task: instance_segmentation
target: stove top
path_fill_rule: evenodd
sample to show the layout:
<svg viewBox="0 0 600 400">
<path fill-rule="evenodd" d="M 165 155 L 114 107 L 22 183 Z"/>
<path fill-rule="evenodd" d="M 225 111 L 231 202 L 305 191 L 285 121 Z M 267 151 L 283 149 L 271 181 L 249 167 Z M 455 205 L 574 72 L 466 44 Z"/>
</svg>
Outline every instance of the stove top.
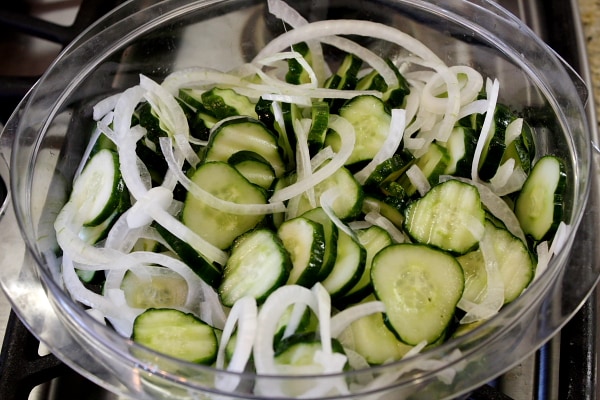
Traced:
<svg viewBox="0 0 600 400">
<path fill-rule="evenodd" d="M 21 99 L 64 47 L 80 32 L 101 16 L 122 2 L 121 0 L 23 0 L 1 3 L 0 8 L 0 54 L 11 56 L 0 58 L 0 128 Z M 597 391 L 596 348 L 598 331 L 595 326 L 599 313 L 600 290 L 596 292 L 558 335 L 533 355 L 498 379 L 480 388 L 467 397 L 468 400 L 590 399 L 600 398 Z M 5 297 L 0 292 L 0 334 L 4 339 L 0 361 L 0 398 L 4 400 L 81 398 L 115 400 L 119 398 L 78 375 L 46 351 L 11 311 Z M 589 69 L 576 0 L 549 2 L 545 0 L 498 0 L 500 4 L 522 19 L 548 43 L 589 83 Z M 594 108 L 590 99 L 589 109 L 590 127 L 596 128 Z M 6 196 L 6 186 L 0 181 L 0 206 Z"/>
</svg>

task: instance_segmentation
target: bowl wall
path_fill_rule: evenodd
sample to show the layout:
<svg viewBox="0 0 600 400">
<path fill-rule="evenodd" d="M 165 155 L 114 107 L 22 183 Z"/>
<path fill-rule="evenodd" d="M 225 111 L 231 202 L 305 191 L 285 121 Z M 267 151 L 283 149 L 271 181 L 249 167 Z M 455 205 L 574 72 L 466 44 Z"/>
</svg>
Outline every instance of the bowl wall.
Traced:
<svg viewBox="0 0 600 400">
<path fill-rule="evenodd" d="M 308 384 L 335 385 L 336 380 L 345 379 L 352 383 L 353 392 L 332 397 L 397 399 L 403 396 L 418 399 L 454 397 L 492 379 L 520 361 L 549 339 L 586 299 L 599 273 L 580 258 L 570 258 L 570 252 L 589 192 L 590 141 L 583 102 L 569 70 L 536 36 L 515 18 L 488 2 L 395 0 L 367 1 L 292 2 L 310 20 L 353 18 L 381 22 L 400 29 L 424 42 L 448 64 L 467 64 L 500 82 L 500 100 L 523 113 L 534 129 L 538 154 L 555 153 L 567 161 L 568 185 L 564 216 L 572 231 L 545 273 L 517 300 L 503 309 L 499 315 L 469 334 L 406 361 L 338 376 L 301 378 L 259 377 L 252 374 L 229 374 L 206 367 L 182 363 L 140 348 L 94 320 L 61 289 L 52 221 L 68 197 L 71 182 L 93 128 L 91 116 L 92 107 L 99 99 L 137 84 L 141 73 L 159 81 L 173 71 L 197 65 L 227 70 L 251 60 L 268 41 L 284 31 L 280 22 L 266 13 L 266 3 L 258 1 L 193 1 L 169 0 L 152 3 L 133 0 L 81 35 L 59 58 L 31 92 L 8 123 L 3 137 L 12 139 L 10 168 L 12 197 L 16 218 L 30 252 L 26 258 L 35 267 L 22 282 L 43 285 L 35 293 L 48 298 L 53 309 L 42 308 L 54 332 L 66 328 L 59 339 L 47 333 L 37 332 L 52 350 L 78 371 L 112 390 L 137 398 L 199 398 L 220 395 L 243 398 L 270 398 L 268 389 L 252 394 L 252 388 L 267 388 L 285 381 L 290 391 Z M 394 58 L 404 53 L 394 45 L 365 37 L 360 42 L 380 54 Z M 12 295 L 17 311 L 35 333 L 41 324 L 32 317 L 38 311 Z M 424 372 L 417 368 L 427 360 L 439 361 L 440 369 Z M 234 394 L 225 383 L 239 382 Z M 330 58 L 334 64 L 339 54 L 331 52 Z M 4 290 L 14 293 L 9 281 Z"/>
</svg>

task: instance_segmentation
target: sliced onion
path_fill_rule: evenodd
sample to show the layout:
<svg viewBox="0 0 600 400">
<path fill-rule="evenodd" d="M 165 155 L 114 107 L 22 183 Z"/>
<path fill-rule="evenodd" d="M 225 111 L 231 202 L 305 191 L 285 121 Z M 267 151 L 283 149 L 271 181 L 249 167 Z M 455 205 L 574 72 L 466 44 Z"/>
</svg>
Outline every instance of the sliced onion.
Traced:
<svg viewBox="0 0 600 400">
<path fill-rule="evenodd" d="M 121 93 L 116 93 L 101 100 L 93 106 L 93 118 L 96 122 L 102 119 L 108 114 L 115 109 Z"/>
<path fill-rule="evenodd" d="M 422 170 L 415 163 L 407 169 L 406 174 L 409 179 L 411 183 L 417 190 L 422 197 L 432 188 L 427 178 L 424 174 Z"/>
<path fill-rule="evenodd" d="M 354 322 L 362 318 L 372 314 L 385 312 L 385 306 L 383 302 L 379 301 L 370 301 L 368 302 L 352 306 L 340 312 L 331 318 L 331 333 L 332 337 L 337 337 L 349 326 Z"/>
<path fill-rule="evenodd" d="M 159 139 L 162 152 L 168 165 L 169 170 L 174 174 L 185 189 L 191 194 L 205 203 L 209 206 L 221 211 L 235 214 L 258 215 L 280 212 L 285 212 L 285 205 L 281 202 L 275 202 L 263 204 L 237 203 L 221 199 L 209 192 L 201 188 L 185 175 L 178 165 L 171 145 L 170 138 L 163 137 Z"/>
<path fill-rule="evenodd" d="M 256 370 L 257 374 L 263 374 L 270 375 L 278 373 L 278 369 L 275 364 L 274 357 L 273 340 L 278 322 L 289 306 L 299 302 L 309 307 L 318 315 L 318 305 L 315 297 L 313 293 L 310 289 L 296 285 L 285 285 L 275 290 L 266 300 L 263 304 L 258 314 L 258 327 L 253 352 Z"/>
<path fill-rule="evenodd" d="M 487 235 L 484 235 L 479 243 L 485 264 L 485 268 L 487 276 L 487 284 L 485 293 L 481 302 L 476 304 L 462 303 L 458 305 L 463 307 L 466 313 L 460 321 L 461 325 L 488 319 L 497 314 L 504 303 L 504 283 L 498 265 L 499 264 L 493 244 Z"/>
<path fill-rule="evenodd" d="M 499 91 L 499 84 L 498 80 L 494 80 L 493 83 L 488 79 L 486 86 L 486 90 L 488 102 L 488 105 L 482 127 L 473 157 L 471 169 L 471 177 L 473 181 L 479 181 L 478 170 L 481 157 L 484 146 L 487 144 L 489 136 L 493 134 L 491 131 L 495 108 L 497 103 Z"/>
<path fill-rule="evenodd" d="M 157 83 L 143 75 L 140 75 L 140 86 L 146 90 L 145 97 L 152 106 L 153 111 L 157 114 L 162 129 L 164 130 L 174 138 L 175 142 L 184 155 L 186 159 L 193 168 L 201 161 L 198 156 L 192 148 L 188 140 L 190 135 L 189 131 L 189 127 L 186 116 L 173 95 L 163 87 Z"/>
<path fill-rule="evenodd" d="M 437 55 L 421 42 L 413 37 L 390 26 L 374 22 L 363 20 L 359 21 L 353 20 L 326 20 L 316 22 L 296 28 L 281 35 L 269 42 L 257 55 L 256 59 L 262 58 L 269 54 L 272 54 L 286 49 L 299 42 L 317 39 L 327 37 L 334 35 L 356 35 L 382 39 L 396 44 L 404 48 L 418 57 L 433 63 L 444 64 Z"/>
<path fill-rule="evenodd" d="M 211 261 L 224 266 L 228 258 L 227 253 L 219 249 L 205 240 L 162 208 L 157 206 L 153 202 L 146 205 L 145 211 L 158 223 L 179 239 L 187 243 L 198 252 Z"/>
<path fill-rule="evenodd" d="M 393 241 L 397 243 L 404 243 L 406 240 L 405 236 L 402 231 L 397 228 L 395 224 L 376 211 L 369 211 L 365 216 L 365 220 L 373 225 L 379 226 L 385 230 L 389 233 Z"/>
<path fill-rule="evenodd" d="M 476 100 L 463 106 L 460 110 L 458 116 L 459 120 L 467 116 L 474 114 L 484 114 L 487 110 L 489 102 L 488 100 L 480 99 L 481 100 Z"/>
<path fill-rule="evenodd" d="M 334 211 L 333 206 L 337 198 L 342 194 L 338 192 L 333 188 L 331 188 L 321 194 L 320 200 L 320 204 L 324 211 L 332 222 L 336 225 L 336 227 L 351 237 L 357 239 L 355 232 L 347 225 L 336 215 Z"/>
<path fill-rule="evenodd" d="M 343 118 L 331 114 L 328 126 L 337 132 L 341 140 L 340 148 L 337 154 L 328 163 L 318 170 L 313 173 L 308 179 L 300 180 L 274 193 L 270 200 L 273 203 L 290 199 L 303 193 L 326 179 L 342 167 L 351 154 L 354 148 L 355 138 L 355 133 L 354 128 L 350 122 Z"/>
<path fill-rule="evenodd" d="M 256 334 L 257 326 L 258 309 L 255 299 L 251 297 L 244 297 L 237 301 L 231 309 L 226 323 L 222 333 L 217 354 L 217 358 L 215 366 L 219 369 L 225 369 L 225 351 L 236 326 L 237 328 L 237 333 L 235 346 L 232 358 L 226 368 L 228 371 L 239 372 L 243 372 L 252 353 L 252 349 Z M 221 374 L 217 374 L 215 378 L 215 385 L 218 389 L 232 391 L 239 385 L 241 379 L 239 375 Z"/>
<path fill-rule="evenodd" d="M 82 226 L 81 221 L 76 220 L 76 211 L 74 205 L 69 201 L 60 211 L 54 223 L 54 227 L 56 234 L 57 243 L 66 255 L 74 261 L 79 263 L 97 266 L 108 263 L 120 257 L 121 253 L 112 249 L 99 248 L 85 242 L 80 238 L 78 233 Z"/>
</svg>

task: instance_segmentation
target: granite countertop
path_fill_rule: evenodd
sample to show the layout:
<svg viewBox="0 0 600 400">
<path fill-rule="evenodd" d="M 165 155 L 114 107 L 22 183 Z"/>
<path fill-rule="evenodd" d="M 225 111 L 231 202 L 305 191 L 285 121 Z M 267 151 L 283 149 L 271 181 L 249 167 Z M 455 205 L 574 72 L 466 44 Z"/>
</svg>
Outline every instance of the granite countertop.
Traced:
<svg viewBox="0 0 600 400">
<path fill-rule="evenodd" d="M 583 26 L 584 35 L 586 42 L 589 61 L 592 84 L 591 90 L 593 91 L 597 119 L 600 119 L 600 0 L 578 0 L 580 9 L 580 14 Z"/>
</svg>

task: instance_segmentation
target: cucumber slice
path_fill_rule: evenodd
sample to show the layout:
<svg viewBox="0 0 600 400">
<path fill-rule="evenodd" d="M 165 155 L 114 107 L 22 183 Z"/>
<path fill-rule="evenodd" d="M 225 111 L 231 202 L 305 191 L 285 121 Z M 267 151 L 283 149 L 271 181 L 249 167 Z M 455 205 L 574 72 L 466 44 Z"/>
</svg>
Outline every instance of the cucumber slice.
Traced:
<svg viewBox="0 0 600 400">
<path fill-rule="evenodd" d="M 343 295 L 357 284 L 365 270 L 367 251 L 361 244 L 352 237 L 341 230 L 338 235 L 337 246 L 337 254 L 334 266 L 329 274 L 321 283 L 330 294 L 333 299 L 338 298 Z"/>
<path fill-rule="evenodd" d="M 408 345 L 397 339 L 395 335 L 389 329 L 386 325 L 382 314 L 372 314 L 354 321 L 340 336 L 339 339 L 344 346 L 353 350 L 365 358 L 368 363 L 372 365 L 379 365 L 394 361 L 400 360 L 413 346 Z M 371 296 L 364 300 L 373 300 Z"/>
<path fill-rule="evenodd" d="M 548 155 L 538 160 L 524 184 L 515 204 L 515 213 L 525 234 L 529 236 L 536 241 L 541 241 L 552 237 L 562 219 L 564 206 L 563 201 L 566 185 L 566 174 L 563 162 L 557 157 Z"/>
<path fill-rule="evenodd" d="M 222 123 L 213 133 L 207 147 L 205 157 L 205 161 L 221 161 L 225 162 L 234 154 L 240 151 L 251 151 L 258 154 L 270 163 L 278 177 L 286 170 L 281 156 L 277 137 L 262 123 L 255 119 L 240 117 Z"/>
<path fill-rule="evenodd" d="M 292 266 L 290 257 L 278 236 L 273 232 L 267 229 L 256 229 L 245 234 L 236 239 L 223 272 L 223 278 L 218 290 L 219 297 L 225 306 L 232 307 L 235 302 L 245 296 L 251 296 L 261 303 L 267 298 L 270 293 L 287 281 Z"/>
<path fill-rule="evenodd" d="M 424 245 L 414 244 L 394 244 L 383 249 L 374 257 L 371 269 L 371 276 L 375 295 L 386 306 L 385 322 L 401 341 L 414 346 L 424 341 L 429 344 L 433 343 L 443 335 L 453 318 L 457 304 L 462 295 L 464 287 L 464 277 L 462 269 L 457 260 L 447 253 Z"/>
<path fill-rule="evenodd" d="M 463 270 L 465 279 L 465 286 L 463 294 L 463 298 L 473 303 L 480 303 L 483 299 L 486 293 L 487 283 L 487 274 L 485 266 L 485 261 L 482 252 L 478 249 L 457 257 L 457 258 Z"/>
<path fill-rule="evenodd" d="M 195 250 L 192 246 L 178 238 L 162 226 L 156 223 L 152 224 L 157 231 L 163 238 L 171 248 L 179 257 L 186 264 L 204 281 L 213 288 L 217 288 L 221 282 L 222 274 L 221 268 L 211 262 L 200 253 Z"/>
<path fill-rule="evenodd" d="M 217 338 L 213 328 L 192 314 L 173 309 L 163 308 L 165 309 L 150 308 L 138 316 L 134 322 L 132 340 L 160 353 L 189 362 L 208 365 L 212 364 L 216 359 L 218 347 Z"/>
<path fill-rule="evenodd" d="M 339 111 L 339 115 L 349 121 L 353 126 L 355 130 L 356 138 L 354 149 L 345 164 L 350 165 L 360 162 L 364 162 L 373 159 L 387 138 L 391 121 L 391 115 L 387 107 L 383 101 L 375 96 L 367 95 L 361 95 L 349 100 Z M 327 137 L 325 142 L 329 145 Z M 331 147 L 336 150 L 335 146 Z"/>
<path fill-rule="evenodd" d="M 423 197 L 409 204 L 406 208 L 404 226 L 406 231 L 414 241 L 431 245 L 444 250 L 459 254 L 463 254 L 475 248 L 483 234 L 483 227 L 485 215 L 478 190 L 474 186 L 455 180 L 449 180 L 434 187 Z"/>
<path fill-rule="evenodd" d="M 529 284 L 533 278 L 535 269 L 533 258 L 528 249 L 525 243 L 513 235 L 506 229 L 497 227 L 492 223 L 486 220 L 485 227 L 485 234 L 491 238 L 490 241 L 493 245 L 494 258 L 498 264 L 498 268 L 504 284 L 504 299 L 505 304 L 510 302 L 517 298 L 525 289 Z"/>
<path fill-rule="evenodd" d="M 351 90 L 355 88 L 358 81 L 357 75 L 363 62 L 362 60 L 353 54 L 349 53 L 345 55 L 345 56 L 335 74 L 334 74 L 325 81 L 324 86 L 326 88 L 345 90 Z M 344 102 L 342 99 L 329 99 L 327 100 L 330 105 L 330 111 L 336 114 Z"/>
<path fill-rule="evenodd" d="M 329 103 L 322 101 L 316 101 L 312 103 L 311 110 L 311 117 L 312 121 L 310 129 L 307 136 L 308 140 L 309 151 L 311 155 L 315 155 L 318 151 L 322 149 L 323 147 L 328 129 L 329 117 Z"/>
<path fill-rule="evenodd" d="M 140 277 L 130 270 L 126 272 L 125 276 L 121 284 L 121 288 L 124 292 L 127 303 L 130 307 L 146 309 L 149 308 L 172 308 L 183 307 L 186 302 L 188 290 L 187 282 L 178 274 L 172 270 L 167 268 L 154 266 L 147 266 L 144 273 L 150 276 Z"/>
<path fill-rule="evenodd" d="M 287 284 L 295 284 L 307 287 L 311 287 L 317 282 L 319 274 L 323 265 L 323 258 L 325 251 L 325 239 L 323 227 L 321 224 L 304 217 L 296 217 L 282 223 L 277 232 L 285 248 L 289 252 L 293 265 Z"/>
<path fill-rule="evenodd" d="M 342 167 L 320 183 L 314 186 L 315 198 L 320 199 L 321 195 L 330 189 L 336 190 L 334 192 L 343 194 L 342 196 L 338 196 L 332 207 L 335 214 L 341 219 L 349 219 L 355 217 L 361 213 L 364 196 L 364 192 L 362 187 L 347 168 Z M 299 202 L 298 213 L 301 214 L 313 208 L 310 203 L 306 195 L 303 195 Z"/>
<path fill-rule="evenodd" d="M 286 82 L 297 85 L 302 84 L 309 83 L 310 79 L 307 72 L 297 60 L 291 57 L 288 61 L 288 71 L 285 76 Z M 298 53 L 306 60 L 309 65 L 311 65 L 312 59 L 312 55 L 308 46 L 305 42 L 300 42 L 293 45 L 293 51 Z"/>
<path fill-rule="evenodd" d="M 474 130 L 466 127 L 458 126 L 453 129 L 448 140 L 444 145 L 447 150 L 449 158 L 447 166 L 444 172 L 447 175 L 453 175 L 463 177 L 470 177 L 471 173 L 471 166 L 476 146 L 477 140 Z"/>
<path fill-rule="evenodd" d="M 253 228 L 263 219 L 263 215 L 247 215 L 233 214 L 216 209 L 208 205 L 188 192 L 185 200 L 182 215 L 182 222 L 200 236 L 220 249 L 227 249 L 236 237 Z M 208 162 L 200 165 L 191 178 L 195 184 L 221 199 L 241 204 L 266 204 L 267 199 L 263 190 L 250 182 L 239 173 L 235 168 L 224 162 Z"/>
<path fill-rule="evenodd" d="M 337 250 L 338 229 L 337 227 L 321 207 L 317 207 L 302 214 L 301 216 L 322 225 L 325 242 L 325 251 L 323 257 L 323 265 L 320 272 L 319 271 L 318 281 L 322 281 L 329 274 L 333 267 L 336 260 Z"/>
<path fill-rule="evenodd" d="M 275 363 L 280 365 L 301 366 L 310 366 L 315 365 L 315 353 L 322 350 L 323 346 L 320 340 L 317 336 L 315 332 L 306 332 L 308 333 L 296 334 L 282 340 L 278 344 L 275 349 Z M 344 354 L 343 348 L 340 342 L 333 338 L 331 343 L 333 352 L 337 353 Z"/>
<path fill-rule="evenodd" d="M 444 173 L 447 168 L 450 161 L 450 156 L 447 149 L 439 144 L 434 142 L 429 147 L 426 153 L 415 160 L 415 164 L 419 167 L 422 172 L 432 187 L 439 182 L 439 176 Z M 405 189 L 408 196 L 416 195 L 417 189 L 412 183 L 406 174 L 404 174 L 397 180 Z"/>
<path fill-rule="evenodd" d="M 371 209 L 378 210 L 379 213 L 391 222 L 398 228 L 402 229 L 404 220 L 404 216 L 401 212 L 405 205 L 405 200 L 394 196 L 383 196 L 380 198 L 374 196 L 366 195 L 364 201 L 365 209 Z"/>
<path fill-rule="evenodd" d="M 393 156 L 379 164 L 370 175 L 365 182 L 365 187 L 379 187 L 386 182 L 392 182 L 399 178 L 413 163 L 415 160 L 412 154 L 407 151 L 400 151 L 402 152 L 393 155 Z"/>
<path fill-rule="evenodd" d="M 232 89 L 215 87 L 208 91 L 202 93 L 201 97 L 202 103 L 207 110 L 219 120 L 229 117 L 236 116 L 248 116 L 253 118 L 257 118 L 257 115 L 255 111 L 255 104 L 247 97 L 236 92 Z"/>
<path fill-rule="evenodd" d="M 351 304 L 356 303 L 362 300 L 367 296 L 372 294 L 373 290 L 371 282 L 371 275 L 372 261 L 374 257 L 379 251 L 393 243 L 390 234 L 382 228 L 374 225 L 366 229 L 356 231 L 359 241 L 366 251 L 365 267 L 362 275 L 355 285 L 346 293 L 342 297 L 336 301 L 336 304 Z"/>
<path fill-rule="evenodd" d="M 118 208 L 123 198 L 123 194 L 126 189 L 120 173 L 118 156 L 115 152 L 107 149 L 103 149 L 98 152 L 89 159 L 86 164 L 81 173 L 74 182 L 72 191 L 70 197 L 70 201 L 74 203 L 83 221 L 84 226 L 93 227 L 101 224 L 110 217 Z"/>
<path fill-rule="evenodd" d="M 227 162 L 233 166 L 247 179 L 252 183 L 257 185 L 266 190 L 270 189 L 273 183 L 276 178 L 274 170 L 270 163 L 257 153 L 250 151 L 240 151 L 232 155 Z"/>
</svg>

